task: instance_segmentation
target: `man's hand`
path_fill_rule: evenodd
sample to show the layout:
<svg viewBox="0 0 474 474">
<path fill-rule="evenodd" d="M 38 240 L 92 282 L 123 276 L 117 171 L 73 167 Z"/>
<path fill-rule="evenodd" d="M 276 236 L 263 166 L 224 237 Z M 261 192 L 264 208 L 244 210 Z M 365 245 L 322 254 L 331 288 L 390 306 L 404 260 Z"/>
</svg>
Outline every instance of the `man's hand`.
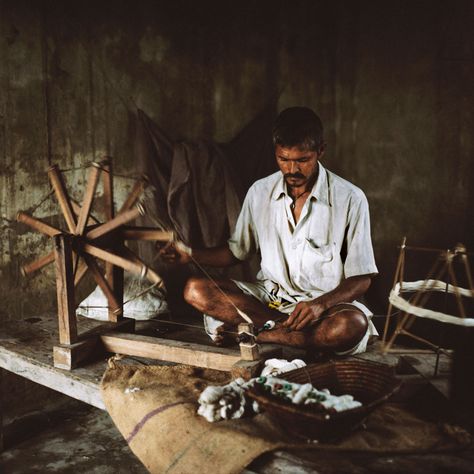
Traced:
<svg viewBox="0 0 474 474">
<path fill-rule="evenodd" d="M 158 253 L 160 258 L 166 263 L 177 264 L 184 264 L 188 263 L 192 261 L 192 250 L 183 243 L 178 241 L 179 242 L 168 242 L 165 246 L 160 248 Z"/>
<path fill-rule="evenodd" d="M 326 309 L 324 305 L 316 299 L 316 300 L 304 302 L 299 302 L 289 317 L 283 324 L 283 326 L 290 329 L 299 331 L 316 323 L 320 318 Z"/>
</svg>

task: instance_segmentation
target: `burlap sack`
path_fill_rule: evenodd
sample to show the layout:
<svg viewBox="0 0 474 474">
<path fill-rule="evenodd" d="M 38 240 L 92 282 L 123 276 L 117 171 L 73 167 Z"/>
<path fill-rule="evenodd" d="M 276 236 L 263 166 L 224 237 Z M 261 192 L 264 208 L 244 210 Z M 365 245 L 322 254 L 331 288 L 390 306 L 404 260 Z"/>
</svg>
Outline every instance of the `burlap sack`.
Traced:
<svg viewBox="0 0 474 474">
<path fill-rule="evenodd" d="M 358 430 L 336 443 L 315 444 L 289 438 L 285 431 L 276 426 L 264 415 L 259 415 L 254 418 L 211 423 L 196 414 L 198 396 L 207 385 L 223 384 L 229 382 L 229 376 L 221 372 L 184 366 L 136 366 L 117 365 L 107 370 L 102 380 L 102 395 L 109 414 L 135 454 L 151 473 L 176 473 L 183 474 L 200 472 L 239 473 L 262 453 L 276 449 L 315 451 L 338 451 L 384 453 L 418 453 L 447 450 L 469 444 L 471 440 L 467 433 L 459 429 L 426 422 L 397 405 L 386 403 L 370 415 L 366 422 L 366 428 Z"/>
</svg>

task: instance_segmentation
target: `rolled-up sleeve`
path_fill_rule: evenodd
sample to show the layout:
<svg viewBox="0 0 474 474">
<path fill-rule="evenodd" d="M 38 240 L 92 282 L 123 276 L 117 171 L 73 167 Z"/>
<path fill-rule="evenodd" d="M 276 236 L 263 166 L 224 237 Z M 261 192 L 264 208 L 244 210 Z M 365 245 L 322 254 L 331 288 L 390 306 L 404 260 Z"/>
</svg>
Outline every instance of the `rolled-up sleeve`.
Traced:
<svg viewBox="0 0 474 474">
<path fill-rule="evenodd" d="M 346 278 L 353 276 L 372 274 L 377 274 L 378 270 L 375 261 L 371 238 L 370 225 L 369 208 L 367 200 L 363 193 L 359 192 L 352 196 L 351 204 L 349 210 L 349 221 L 346 235 L 347 253 L 344 265 L 344 274 Z"/>
<path fill-rule="evenodd" d="M 253 190 L 251 187 L 245 199 L 234 230 L 228 242 L 229 248 L 235 257 L 240 260 L 245 260 L 257 252 L 259 248 L 257 236 L 255 229 L 255 224 L 252 215 L 252 208 Z"/>
</svg>

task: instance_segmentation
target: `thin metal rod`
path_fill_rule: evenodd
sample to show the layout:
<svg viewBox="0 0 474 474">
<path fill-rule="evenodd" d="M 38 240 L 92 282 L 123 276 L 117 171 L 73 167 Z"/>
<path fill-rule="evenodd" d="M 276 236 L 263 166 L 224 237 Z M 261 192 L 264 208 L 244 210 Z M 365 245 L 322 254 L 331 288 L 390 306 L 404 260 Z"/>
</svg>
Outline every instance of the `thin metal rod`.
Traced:
<svg viewBox="0 0 474 474">
<path fill-rule="evenodd" d="M 403 239 L 398 258 L 397 263 L 396 269 L 393 282 L 392 289 L 394 288 L 396 283 L 399 278 L 403 279 L 402 262 L 404 258 L 404 252 L 406 241 L 406 235 Z M 383 344 L 385 344 L 388 332 L 389 324 L 391 318 L 391 314 L 393 307 L 392 303 L 389 302 L 389 304 L 386 318 L 384 328 L 383 336 L 382 340 Z"/>
<path fill-rule="evenodd" d="M 448 249 L 429 248 L 423 247 L 410 246 L 406 246 L 404 250 L 414 251 L 418 251 L 436 253 L 445 253 L 449 251 Z M 470 255 L 470 256 L 474 255 L 474 253 L 473 252 L 469 252 L 462 250 L 457 250 L 453 253 L 459 254 Z"/>
</svg>

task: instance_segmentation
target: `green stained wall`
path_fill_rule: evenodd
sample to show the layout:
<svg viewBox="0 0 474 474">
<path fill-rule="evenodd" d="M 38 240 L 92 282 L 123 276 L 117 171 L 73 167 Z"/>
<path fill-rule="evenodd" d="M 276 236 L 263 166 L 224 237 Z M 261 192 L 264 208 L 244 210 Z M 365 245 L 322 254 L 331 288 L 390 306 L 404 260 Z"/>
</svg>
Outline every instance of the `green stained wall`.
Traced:
<svg viewBox="0 0 474 474">
<path fill-rule="evenodd" d="M 384 313 L 399 243 L 405 234 L 412 245 L 447 247 L 461 241 L 474 249 L 473 203 L 474 197 L 474 2 L 468 1 L 439 2 L 435 1 L 279 1 L 199 1 L 29 2 L 0 0 L 0 230 L 0 264 L 1 320 L 22 318 L 55 307 L 54 279 L 50 269 L 27 281 L 19 275 L 19 265 L 49 249 L 49 242 L 13 221 L 17 210 L 31 210 L 49 190 L 45 169 L 52 163 L 71 169 L 106 153 L 112 155 L 120 173 L 133 173 L 134 110 L 138 105 L 175 138 L 205 138 L 227 143 L 278 95 L 273 104 L 274 112 L 291 105 L 308 105 L 319 112 L 327 129 L 328 150 L 324 163 L 329 168 L 363 188 L 371 206 L 373 240 L 381 275 L 374 283 L 367 299 L 377 313 Z M 57 219 L 58 209 L 48 202 L 36 211 L 36 216 Z M 80 169 L 68 173 L 71 182 L 84 183 L 85 173 Z M 120 179 L 117 200 L 122 200 L 131 181 Z M 80 186 L 73 192 L 80 198 Z"/>
</svg>

